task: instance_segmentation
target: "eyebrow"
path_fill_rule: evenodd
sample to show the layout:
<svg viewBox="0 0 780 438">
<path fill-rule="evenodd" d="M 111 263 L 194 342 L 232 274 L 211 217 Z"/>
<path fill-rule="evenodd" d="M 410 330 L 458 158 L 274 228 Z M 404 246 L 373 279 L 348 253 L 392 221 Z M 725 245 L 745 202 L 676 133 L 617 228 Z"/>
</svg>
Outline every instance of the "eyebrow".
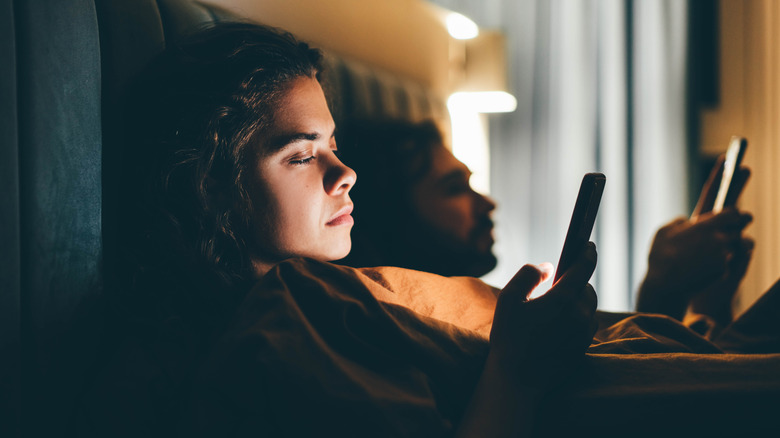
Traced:
<svg viewBox="0 0 780 438">
<path fill-rule="evenodd" d="M 437 184 L 440 185 L 445 185 L 451 182 L 460 182 L 464 176 L 467 181 L 468 181 L 472 173 L 471 171 L 464 169 L 454 169 L 438 179 Z"/>
<path fill-rule="evenodd" d="M 298 132 L 300 133 L 285 134 L 272 138 L 269 144 L 271 150 L 276 151 L 281 150 L 292 144 L 302 141 L 314 141 L 320 138 L 320 134 L 316 133 L 312 133 Z"/>
<path fill-rule="evenodd" d="M 322 135 L 315 132 L 298 132 L 296 133 L 279 135 L 271 139 L 269 143 L 269 150 L 273 152 L 280 151 L 295 143 L 303 141 L 314 141 L 320 139 Z M 329 138 L 334 138 L 336 134 L 335 129 Z"/>
</svg>

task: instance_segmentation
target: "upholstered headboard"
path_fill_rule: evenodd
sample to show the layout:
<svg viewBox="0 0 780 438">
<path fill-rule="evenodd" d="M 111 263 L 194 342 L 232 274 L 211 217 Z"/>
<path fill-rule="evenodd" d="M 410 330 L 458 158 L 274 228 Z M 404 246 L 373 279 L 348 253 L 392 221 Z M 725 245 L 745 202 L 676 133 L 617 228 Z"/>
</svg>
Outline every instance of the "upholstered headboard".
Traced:
<svg viewBox="0 0 780 438">
<path fill-rule="evenodd" d="M 0 280 L 2 291 L 2 362 L 3 368 L 2 409 L 10 415 L 0 428 L 13 427 L 8 436 L 18 435 L 21 428 L 28 432 L 33 421 L 29 413 L 38 408 L 50 410 L 45 401 L 54 393 L 44 390 L 56 380 L 50 377 L 55 369 L 68 377 L 61 350 L 56 347 L 63 342 L 61 335 L 86 297 L 99 293 L 101 286 L 102 241 L 101 230 L 101 83 L 98 29 L 93 4 L 87 1 L 6 2 L 1 13 L 3 58 L 2 87 L 8 97 L 0 101 L 0 117 L 3 121 L 1 172 L 3 180 L 2 233 Z"/>
<path fill-rule="evenodd" d="M 118 94 L 129 78 L 171 40 L 205 23 L 236 18 L 216 7 L 189 0 L 57 0 L 29 1 L 0 0 L 0 58 L 7 61 L 0 63 L 0 285 L 1 409 L 10 421 L 0 421 L 0 436 L 58 434 L 70 417 L 72 402 L 86 375 L 101 334 L 101 321 L 92 309 L 101 296 L 111 293 L 118 231 L 114 217 L 119 200 L 114 188 L 123 160 L 118 137 Z M 329 56 L 327 80 L 334 94 L 336 120 L 355 114 L 391 115 L 412 118 L 445 117 L 444 104 L 419 84 L 375 71 L 355 61 Z"/>
</svg>

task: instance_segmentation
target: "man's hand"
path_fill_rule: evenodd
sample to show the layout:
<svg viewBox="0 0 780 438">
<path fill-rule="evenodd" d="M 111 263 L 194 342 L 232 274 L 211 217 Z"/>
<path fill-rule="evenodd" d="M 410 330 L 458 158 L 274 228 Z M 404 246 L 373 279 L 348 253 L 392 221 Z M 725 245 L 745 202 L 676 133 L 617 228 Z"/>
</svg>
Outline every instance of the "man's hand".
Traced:
<svg viewBox="0 0 780 438">
<path fill-rule="evenodd" d="M 637 304 L 637 311 L 659 313 L 682 319 L 691 300 L 697 296 L 697 309 L 712 309 L 704 304 L 708 296 L 716 301 L 718 309 L 722 309 L 724 299 L 730 301 L 746 271 L 754 244 L 753 240 L 742 235 L 743 231 L 752 220 L 752 215 L 737 210 L 734 206 L 737 198 L 746 185 L 750 175 L 750 170 L 743 166 L 735 173 L 724 210 L 716 215 L 712 211 L 723 171 L 724 156 L 720 156 L 706 182 L 690 219 L 677 219 L 659 229 L 652 244 L 648 260 L 648 271 L 640 289 Z"/>
<path fill-rule="evenodd" d="M 696 222 L 701 215 L 711 212 L 718 192 L 723 172 L 725 160 L 725 155 L 720 155 L 712 169 L 703 187 L 696 206 L 691 216 L 691 220 Z M 740 166 L 736 171 L 732 179 L 731 186 L 724 204 L 724 208 L 736 205 L 737 200 L 744 189 L 750 177 L 750 169 L 744 166 Z"/>
</svg>

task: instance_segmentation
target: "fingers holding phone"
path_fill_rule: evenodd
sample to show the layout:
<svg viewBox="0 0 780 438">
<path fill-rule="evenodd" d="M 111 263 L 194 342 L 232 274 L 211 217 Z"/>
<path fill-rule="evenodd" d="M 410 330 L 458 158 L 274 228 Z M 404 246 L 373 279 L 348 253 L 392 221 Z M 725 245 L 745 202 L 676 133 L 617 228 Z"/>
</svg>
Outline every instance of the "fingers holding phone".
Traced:
<svg viewBox="0 0 780 438">
<path fill-rule="evenodd" d="M 747 148 L 747 139 L 735 135 L 731 140 L 728 148 L 725 154 L 719 156 L 703 187 L 701 194 L 693 213 L 691 219 L 696 220 L 699 216 L 712 211 L 717 214 L 725 208 L 735 205 L 750 176 L 750 170 L 741 164 Z"/>
<path fill-rule="evenodd" d="M 570 266 L 574 258 L 578 256 L 588 242 L 594 226 L 600 202 L 606 182 L 606 176 L 600 173 L 586 173 L 582 179 L 569 226 L 567 231 L 556 272 L 553 282 L 557 282 Z"/>
<path fill-rule="evenodd" d="M 538 305 L 557 307 L 561 310 L 562 318 L 572 324 L 571 329 L 581 335 L 570 338 L 573 343 L 568 346 L 574 351 L 584 351 L 590 343 L 597 329 L 597 325 L 594 317 L 598 304 L 598 298 L 595 290 L 589 282 L 597 263 L 597 254 L 594 242 L 588 242 L 575 260 L 556 283 L 552 286 L 548 292 L 536 299 Z"/>
<path fill-rule="evenodd" d="M 498 298 L 491 335 L 491 355 L 500 357 L 522 374 L 532 376 L 533 384 L 545 387 L 552 385 L 574 365 L 588 347 L 597 328 L 594 316 L 597 306 L 597 297 L 593 288 L 588 282 L 595 269 L 597 260 L 595 245 L 589 241 L 605 182 L 604 174 L 590 173 L 583 178 L 552 287 L 545 294 L 530 300 L 531 293 L 550 274 L 546 270 L 529 265 L 523 266 L 504 288 Z"/>
<path fill-rule="evenodd" d="M 597 305 L 596 293 L 588 281 L 596 265 L 596 247 L 591 243 L 576 257 L 567 271 L 545 294 L 533 299 L 527 299 L 531 293 L 544 279 L 544 272 L 531 264 L 520 269 L 499 295 L 490 337 L 491 353 L 516 374 L 528 378 L 527 385 L 542 389 L 552 387 L 571 371 L 590 344 L 597 327 L 594 316 Z"/>
</svg>

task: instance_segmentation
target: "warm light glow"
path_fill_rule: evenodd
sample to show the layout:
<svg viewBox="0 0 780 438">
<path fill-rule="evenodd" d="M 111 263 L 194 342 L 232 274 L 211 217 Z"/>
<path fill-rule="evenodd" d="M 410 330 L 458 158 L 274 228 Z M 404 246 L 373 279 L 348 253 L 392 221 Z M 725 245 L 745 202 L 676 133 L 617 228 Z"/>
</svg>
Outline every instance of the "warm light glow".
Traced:
<svg viewBox="0 0 780 438">
<path fill-rule="evenodd" d="M 478 25 L 469 18 L 461 14 L 452 12 L 446 17 L 446 23 L 449 34 L 454 38 L 463 40 L 464 39 L 472 39 L 479 35 Z"/>
<path fill-rule="evenodd" d="M 515 110 L 517 106 L 517 102 L 514 96 L 506 92 L 500 91 L 488 91 L 484 92 L 458 92 L 451 95 L 448 100 L 448 107 L 468 108 L 475 112 L 482 113 L 488 113 L 511 112 Z"/>
<path fill-rule="evenodd" d="M 455 105 L 447 104 L 450 114 L 452 130 L 452 151 L 456 158 L 465 164 L 471 171 L 470 185 L 475 191 L 489 195 L 490 187 L 489 150 L 485 116 L 467 107 L 459 107 L 456 100 Z"/>
<path fill-rule="evenodd" d="M 540 297 L 546 294 L 552 286 L 552 282 L 554 278 L 555 266 L 548 262 L 544 262 L 537 265 L 537 267 L 543 274 L 543 280 L 536 287 L 529 296 L 529 299 L 535 299 Z M 549 282 L 549 285 L 546 284 Z"/>
</svg>

